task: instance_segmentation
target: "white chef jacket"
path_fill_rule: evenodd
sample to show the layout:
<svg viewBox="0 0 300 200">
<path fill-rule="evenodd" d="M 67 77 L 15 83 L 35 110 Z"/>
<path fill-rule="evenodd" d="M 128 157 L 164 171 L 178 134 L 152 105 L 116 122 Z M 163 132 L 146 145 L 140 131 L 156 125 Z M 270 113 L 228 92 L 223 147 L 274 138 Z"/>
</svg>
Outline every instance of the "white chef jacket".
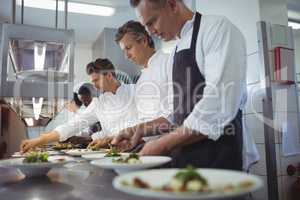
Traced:
<svg viewBox="0 0 300 200">
<path fill-rule="evenodd" d="M 135 101 L 138 113 L 138 119 L 140 122 L 144 122 L 152 120 L 161 117 L 166 117 L 170 115 L 173 109 L 173 105 L 171 103 L 169 99 L 168 92 L 169 85 L 168 78 L 168 69 L 167 71 L 168 64 L 169 54 L 166 54 L 159 50 L 152 55 L 148 61 L 147 67 L 142 70 L 142 73 L 136 85 Z"/>
<path fill-rule="evenodd" d="M 183 123 L 184 127 L 190 128 L 208 136 L 209 139 L 216 140 L 222 135 L 225 126 L 234 119 L 239 109 L 243 109 L 247 98 L 246 77 L 247 60 L 246 47 L 246 43 L 242 34 L 227 18 L 220 16 L 202 15 L 201 23 L 196 45 L 196 59 L 200 72 L 204 76 L 206 84 L 201 101 L 196 104 L 193 110 Z M 195 15 L 193 19 L 186 22 L 180 32 L 180 38 L 177 39 L 176 46 L 172 52 L 171 57 L 174 57 L 175 52 L 190 48 L 194 23 Z M 258 154 L 253 139 L 246 134 L 253 134 L 249 131 L 244 131 L 243 140 L 247 141 L 243 151 L 249 153 L 249 147 L 252 146 L 253 154 Z M 169 65 L 173 66 L 173 59 L 169 59 Z M 249 158 L 244 158 L 244 160 L 249 164 Z M 172 122 L 172 114 L 168 119 Z M 253 161 L 257 161 L 257 155 Z"/>
<path fill-rule="evenodd" d="M 67 123 L 59 126 L 54 130 L 60 134 L 60 141 L 63 141 L 74 135 L 78 132 L 91 125 L 99 121 L 100 121 L 102 127 L 101 136 L 110 136 L 117 133 L 123 129 L 130 127 L 135 125 L 137 121 L 137 113 L 136 108 L 134 102 L 134 95 L 135 89 L 134 85 L 130 84 L 121 84 L 114 95 L 112 92 L 106 92 L 101 95 L 97 98 L 93 98 L 91 104 L 87 107 L 85 111 L 77 115 L 71 120 Z"/>
<path fill-rule="evenodd" d="M 202 99 L 195 106 L 193 110 L 183 123 L 185 127 L 198 131 L 207 136 L 212 140 L 216 140 L 223 134 L 223 130 L 226 125 L 235 118 L 238 111 L 242 106 L 243 99 L 246 94 L 246 69 L 247 65 L 245 40 L 239 30 L 224 17 L 216 16 L 206 16 L 202 16 L 200 29 L 198 35 L 196 47 L 196 60 L 200 71 L 205 78 L 206 86 L 204 89 Z M 177 42 L 177 52 L 186 49 L 190 48 L 195 15 L 192 20 L 187 21 L 184 25 L 180 33 L 181 38 Z M 170 59 L 169 65 L 173 65 L 173 59 Z M 175 48 L 171 54 L 174 58 Z"/>
</svg>

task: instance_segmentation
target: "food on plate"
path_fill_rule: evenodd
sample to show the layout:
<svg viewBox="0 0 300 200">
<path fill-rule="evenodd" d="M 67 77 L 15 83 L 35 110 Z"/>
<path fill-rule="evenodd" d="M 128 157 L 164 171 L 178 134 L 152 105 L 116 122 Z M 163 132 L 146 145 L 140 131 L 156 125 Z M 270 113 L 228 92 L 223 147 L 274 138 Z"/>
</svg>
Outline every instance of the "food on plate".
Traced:
<svg viewBox="0 0 300 200">
<path fill-rule="evenodd" d="M 70 143 L 56 143 L 53 147 L 54 150 L 58 150 L 73 149 L 74 147 L 74 145 Z"/>
<path fill-rule="evenodd" d="M 199 191 L 203 192 L 204 191 L 208 191 L 209 189 L 207 180 L 192 167 L 188 167 L 188 168 L 181 170 L 174 176 L 170 182 L 170 183 L 163 187 L 163 190 L 170 191 L 184 191 L 182 192 L 191 191 Z"/>
<path fill-rule="evenodd" d="M 49 154 L 46 152 L 31 152 L 27 154 L 23 162 L 26 163 L 41 163 L 48 162 L 48 160 Z"/>
<path fill-rule="evenodd" d="M 113 159 L 112 162 L 116 163 L 129 164 L 139 164 L 143 162 L 140 159 L 138 154 L 134 153 L 130 154 L 130 155 L 125 157 L 121 157 L 117 159 Z"/>
<path fill-rule="evenodd" d="M 62 158 L 58 158 L 53 161 L 60 162 L 65 162 L 66 160 L 66 158 L 60 157 Z"/>
<path fill-rule="evenodd" d="M 106 157 L 120 157 L 121 155 L 119 151 L 116 149 L 118 148 L 116 148 L 112 146 L 111 146 L 109 150 L 107 152 L 105 156 Z"/>
<path fill-rule="evenodd" d="M 90 150 L 95 151 L 106 151 L 109 150 L 101 147 L 99 147 L 95 146 L 91 146 L 87 148 Z"/>
<path fill-rule="evenodd" d="M 173 192 L 177 193 L 184 192 L 191 192 L 210 193 L 214 192 L 223 193 L 229 193 L 241 190 L 246 190 L 250 187 L 252 187 L 254 183 L 248 180 L 243 181 L 238 184 L 228 184 L 222 185 L 212 188 L 209 184 L 206 178 L 201 175 L 197 170 L 192 167 L 188 167 L 179 171 L 174 175 L 168 183 L 159 187 L 154 187 L 149 184 L 138 177 L 134 177 L 131 183 L 124 181 L 121 183 L 125 186 L 151 190 L 165 192 Z"/>
</svg>

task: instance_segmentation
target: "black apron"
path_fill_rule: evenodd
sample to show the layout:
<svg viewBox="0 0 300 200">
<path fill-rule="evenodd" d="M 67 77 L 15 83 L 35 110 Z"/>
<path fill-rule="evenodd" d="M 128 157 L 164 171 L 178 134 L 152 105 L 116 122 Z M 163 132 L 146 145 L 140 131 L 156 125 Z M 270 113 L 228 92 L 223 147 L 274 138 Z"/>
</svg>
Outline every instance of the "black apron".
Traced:
<svg viewBox="0 0 300 200">
<path fill-rule="evenodd" d="M 171 153 L 173 160 L 171 166 L 181 168 L 191 164 L 195 167 L 216 168 L 242 170 L 242 114 L 240 110 L 238 113 L 233 121 L 226 126 L 224 130 L 224 134 L 216 141 L 210 139 L 206 139 L 202 141 L 191 144 L 180 149 L 177 149 Z M 184 120 L 192 111 L 197 102 L 201 101 L 205 84 L 205 78 L 199 70 L 196 60 L 196 46 L 198 34 L 200 28 L 201 14 L 196 13 L 195 18 L 192 38 L 190 48 L 175 52 L 173 68 L 174 100 L 174 111 L 173 116 L 174 122 L 178 125 L 182 125 Z"/>
</svg>

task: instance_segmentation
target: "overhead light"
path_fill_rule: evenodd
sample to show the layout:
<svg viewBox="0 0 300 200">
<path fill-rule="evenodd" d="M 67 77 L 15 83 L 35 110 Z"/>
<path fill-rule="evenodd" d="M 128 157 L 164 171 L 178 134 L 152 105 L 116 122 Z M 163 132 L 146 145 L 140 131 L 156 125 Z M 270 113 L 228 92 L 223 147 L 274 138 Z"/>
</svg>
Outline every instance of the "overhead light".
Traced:
<svg viewBox="0 0 300 200">
<path fill-rule="evenodd" d="M 31 118 L 25 118 L 25 123 L 26 121 L 27 126 L 33 126 L 34 124 L 34 120 Z"/>
<path fill-rule="evenodd" d="M 68 12 L 72 13 L 76 13 L 89 15 L 106 16 L 111 16 L 115 13 L 115 9 L 111 7 L 89 4 L 82 3 L 68 2 Z M 27 7 L 43 9 L 50 10 L 56 10 L 56 1 L 54 0 L 25 0 L 24 2 L 24 6 Z M 58 11 L 64 11 L 64 1 L 59 1 L 58 4 Z M 17 5 L 21 6 L 23 1 L 19 0 L 18 0 Z"/>
<path fill-rule="evenodd" d="M 292 29 L 296 29 L 294 30 L 300 29 L 300 23 L 291 21 L 289 21 L 288 24 L 288 26 L 292 27 Z"/>
<path fill-rule="evenodd" d="M 32 99 L 33 106 L 34 116 L 35 120 L 38 120 L 40 115 L 43 103 L 43 98 L 39 98 L 38 101 L 39 102 L 36 102 L 36 98 L 34 96 Z"/>
<path fill-rule="evenodd" d="M 45 59 L 46 51 L 46 43 L 39 43 L 35 42 L 34 45 L 34 67 L 35 71 L 40 71 L 44 70 Z"/>
</svg>

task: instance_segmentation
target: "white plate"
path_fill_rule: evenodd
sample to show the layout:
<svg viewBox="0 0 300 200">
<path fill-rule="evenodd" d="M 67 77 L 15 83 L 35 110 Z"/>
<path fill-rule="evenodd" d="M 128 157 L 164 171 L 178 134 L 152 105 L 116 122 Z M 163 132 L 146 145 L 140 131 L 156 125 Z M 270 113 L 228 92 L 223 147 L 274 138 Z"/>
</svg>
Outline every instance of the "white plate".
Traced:
<svg viewBox="0 0 300 200">
<path fill-rule="evenodd" d="M 80 156 L 90 154 L 102 153 L 106 153 L 107 150 L 105 149 L 97 151 L 94 151 L 90 149 L 73 149 L 65 151 L 66 154 L 74 156 Z"/>
<path fill-rule="evenodd" d="M 17 158 L 21 158 L 26 157 L 26 153 L 24 154 L 19 153 L 21 152 L 16 152 L 10 157 Z M 45 154 L 46 152 L 50 155 L 49 156 L 59 155 L 63 154 L 62 153 L 58 151 L 54 151 L 50 150 L 51 151 L 43 151 Z"/>
<path fill-rule="evenodd" d="M 82 158 L 84 158 L 88 160 L 94 160 L 106 158 L 120 158 L 118 157 L 106 157 L 104 156 L 108 153 L 96 153 L 94 154 L 90 154 L 82 155 Z M 129 156 L 129 153 L 120 153 L 122 157 L 123 156 Z"/>
<path fill-rule="evenodd" d="M 69 162 L 74 161 L 74 159 L 70 157 L 66 156 L 49 156 L 48 161 L 50 162 L 40 163 L 23 163 L 24 158 L 15 158 L 3 160 L 0 160 L 0 166 L 17 168 L 21 170 L 25 175 L 30 177 L 35 176 L 41 176 L 47 174 L 47 173 L 51 168 L 60 167 Z M 64 161 L 59 161 L 59 159 L 64 159 Z"/>
<path fill-rule="evenodd" d="M 134 172 L 118 176 L 113 181 L 113 186 L 117 189 L 126 193 L 146 197 L 158 198 L 179 199 L 222 199 L 235 197 L 242 196 L 255 191 L 263 187 L 263 181 L 259 177 L 241 172 L 228 170 L 208 169 L 198 169 L 198 172 L 207 179 L 211 189 L 231 184 L 236 185 L 244 181 L 250 181 L 254 184 L 252 186 L 242 190 L 242 189 L 234 191 L 223 193 L 225 192 L 213 192 L 209 193 L 193 192 L 184 192 L 180 193 L 159 191 L 153 191 L 155 190 L 136 188 L 131 186 L 127 186 L 123 185 L 124 181 L 128 183 L 132 183 L 132 180 L 137 177 L 150 185 L 150 186 L 159 188 L 167 184 L 178 171 L 178 169 L 163 169 L 159 170 L 154 170 L 142 171 Z"/>
<path fill-rule="evenodd" d="M 131 164 L 119 163 L 114 163 L 111 158 L 105 158 L 97 160 L 92 161 L 91 164 L 98 166 L 104 169 L 112 169 L 116 171 L 116 172 L 120 174 L 123 173 L 133 171 L 144 169 L 154 167 L 162 165 L 171 161 L 171 159 L 170 157 L 160 156 L 141 156 L 140 159 L 142 163 Z"/>
</svg>

